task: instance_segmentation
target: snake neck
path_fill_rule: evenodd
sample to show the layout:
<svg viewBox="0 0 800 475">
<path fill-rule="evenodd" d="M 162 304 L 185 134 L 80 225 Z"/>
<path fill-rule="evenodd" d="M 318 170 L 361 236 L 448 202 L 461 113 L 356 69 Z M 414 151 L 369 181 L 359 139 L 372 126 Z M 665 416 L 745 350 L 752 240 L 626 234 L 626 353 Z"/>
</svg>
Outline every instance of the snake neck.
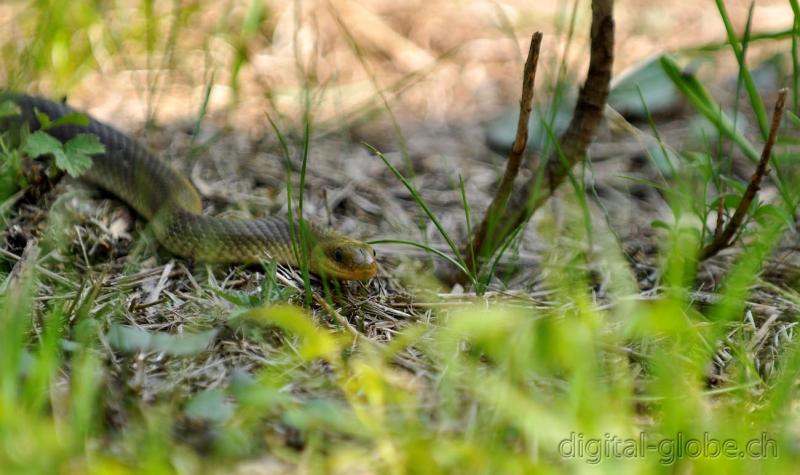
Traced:
<svg viewBox="0 0 800 475">
<path fill-rule="evenodd" d="M 292 225 L 284 218 L 270 217 L 259 219 L 225 219 L 201 215 L 174 205 L 167 205 L 157 212 L 151 220 L 152 227 L 157 239 L 172 253 L 205 262 L 240 263 L 258 263 L 268 260 L 275 260 L 284 264 L 295 266 L 300 266 L 301 247 L 298 243 L 302 242 L 299 225 Z M 306 255 L 322 240 L 330 238 L 331 233 L 323 230 L 317 226 L 310 225 L 305 233 Z"/>
</svg>

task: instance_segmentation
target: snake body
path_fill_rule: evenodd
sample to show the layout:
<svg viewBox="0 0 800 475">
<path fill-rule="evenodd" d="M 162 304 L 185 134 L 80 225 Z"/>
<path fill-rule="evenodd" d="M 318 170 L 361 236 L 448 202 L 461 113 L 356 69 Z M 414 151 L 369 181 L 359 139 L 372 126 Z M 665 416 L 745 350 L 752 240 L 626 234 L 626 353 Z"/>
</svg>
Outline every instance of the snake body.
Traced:
<svg viewBox="0 0 800 475">
<path fill-rule="evenodd" d="M 92 156 L 92 166 L 81 178 L 117 196 L 150 222 L 155 236 L 164 247 L 174 254 L 205 262 L 256 263 L 268 258 L 292 266 L 300 265 L 299 248 L 300 225 L 278 217 L 248 220 L 224 219 L 202 215 L 201 197 L 187 178 L 157 158 L 139 142 L 111 126 L 90 117 L 88 125 L 63 125 L 46 129 L 48 133 L 64 143 L 81 133 L 95 134 L 105 148 L 105 153 Z M 313 224 L 306 227 L 305 238 L 309 270 L 324 277 L 341 280 L 366 280 L 375 275 L 377 268 L 374 250 L 367 244 L 344 236 L 330 229 Z M 44 113 L 53 121 L 77 111 L 66 104 L 20 93 L 0 93 L 0 103 L 10 100 L 18 106 L 23 120 L 33 129 L 41 128 L 36 112 Z"/>
</svg>

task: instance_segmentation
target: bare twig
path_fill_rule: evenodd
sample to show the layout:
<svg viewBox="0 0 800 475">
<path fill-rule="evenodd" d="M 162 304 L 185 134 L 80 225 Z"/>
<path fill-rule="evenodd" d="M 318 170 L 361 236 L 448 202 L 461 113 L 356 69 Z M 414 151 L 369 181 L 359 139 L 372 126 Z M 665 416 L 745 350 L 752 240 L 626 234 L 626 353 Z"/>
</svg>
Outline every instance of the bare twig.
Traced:
<svg viewBox="0 0 800 475">
<path fill-rule="evenodd" d="M 547 161 L 540 162 L 538 173 L 534 173 L 534 178 L 511 196 L 507 203 L 503 207 L 504 213 L 493 217 L 496 227 L 491 233 L 487 232 L 480 248 L 481 256 L 490 255 L 497 251 L 512 234 L 529 220 L 532 215 L 553 193 L 567 176 L 572 166 L 584 159 L 589 145 L 593 139 L 597 126 L 602 118 L 608 95 L 613 63 L 614 37 L 613 0 L 593 0 L 590 55 L 590 62 L 586 80 L 580 91 L 570 124 L 559 140 L 560 145 Z M 465 284 L 468 276 L 454 274 L 454 281 Z"/>
<path fill-rule="evenodd" d="M 717 211 L 716 222 L 714 234 L 714 240 L 719 239 L 724 227 L 724 200 L 720 199 L 718 202 Z"/>
<path fill-rule="evenodd" d="M 467 268 L 475 273 L 478 269 L 475 250 L 478 249 L 478 256 L 484 256 L 487 233 L 491 234 L 497 224 L 497 219 L 505 214 L 509 198 L 513 190 L 513 186 L 521 165 L 528 140 L 528 125 L 533 103 L 535 78 L 536 74 L 541 43 L 543 36 L 541 32 L 535 32 L 532 37 L 523 74 L 523 81 L 518 122 L 514 141 L 508 159 L 505 171 L 494 198 L 486 212 L 482 221 L 464 247 Z"/>
<path fill-rule="evenodd" d="M 769 173 L 768 165 L 783 115 L 785 106 L 785 102 L 788 90 L 784 88 L 779 91 L 774 110 L 768 137 L 755 171 L 731 219 L 720 233 L 720 225 L 721 219 L 719 218 L 713 241 L 702 250 L 699 259 L 702 261 L 715 255 L 732 244 L 732 240 L 741 226 L 753 201 L 756 196 L 765 175 Z"/>
<path fill-rule="evenodd" d="M 515 203 L 518 207 L 509 223 L 508 235 L 515 229 L 526 222 L 530 217 L 555 191 L 567 176 L 570 169 L 577 163 L 585 158 L 588 147 L 602 118 L 609 92 L 609 86 L 612 74 L 614 42 L 613 0 L 592 0 L 592 16 L 590 62 L 585 83 L 580 91 L 571 122 L 566 130 L 560 138 L 561 154 L 554 152 L 550 158 L 542 163 L 544 184 L 532 179 L 517 195 Z M 564 162 L 560 159 L 559 155 L 563 156 Z"/>
</svg>

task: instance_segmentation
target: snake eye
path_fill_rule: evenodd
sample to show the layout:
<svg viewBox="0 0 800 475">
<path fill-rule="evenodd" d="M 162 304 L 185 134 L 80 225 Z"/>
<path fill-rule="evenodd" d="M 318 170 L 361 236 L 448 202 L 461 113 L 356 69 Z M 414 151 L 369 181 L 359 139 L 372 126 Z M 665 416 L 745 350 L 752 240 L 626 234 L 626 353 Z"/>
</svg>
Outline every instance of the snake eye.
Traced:
<svg viewBox="0 0 800 475">
<path fill-rule="evenodd" d="M 336 248 L 333 253 L 333 257 L 335 261 L 341 263 L 343 259 L 343 253 L 341 249 L 340 248 Z"/>
<path fill-rule="evenodd" d="M 373 257 L 376 257 L 377 255 L 376 251 L 377 250 L 373 249 L 372 250 Z"/>
</svg>

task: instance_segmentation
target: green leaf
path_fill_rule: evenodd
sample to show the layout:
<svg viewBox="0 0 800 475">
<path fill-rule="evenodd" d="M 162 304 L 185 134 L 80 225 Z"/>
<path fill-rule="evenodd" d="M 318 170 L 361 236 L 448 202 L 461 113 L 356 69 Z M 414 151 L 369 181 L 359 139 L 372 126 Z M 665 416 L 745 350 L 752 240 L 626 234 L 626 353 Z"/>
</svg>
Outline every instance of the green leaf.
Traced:
<svg viewBox="0 0 800 475">
<path fill-rule="evenodd" d="M 216 329 L 193 333 L 173 334 L 162 332 L 149 332 L 133 327 L 115 324 L 111 326 L 106 336 L 112 347 L 122 352 L 157 351 L 175 356 L 193 354 L 204 351 L 217 335 Z"/>
<path fill-rule="evenodd" d="M 92 166 L 92 161 L 90 157 L 86 155 L 77 153 L 66 153 L 59 149 L 54 155 L 56 159 L 56 166 L 66 172 L 71 176 L 78 177 L 87 171 Z"/>
<path fill-rule="evenodd" d="M 195 354 L 206 350 L 219 332 L 215 329 L 193 333 L 173 334 L 162 332 L 157 332 L 153 334 L 152 343 L 152 348 L 157 351 L 161 351 L 171 355 L 182 355 Z"/>
<path fill-rule="evenodd" d="M 128 326 L 118 325 L 112 325 L 106 335 L 111 346 L 116 350 L 125 352 L 146 351 L 150 349 L 151 335 L 149 332 Z"/>
<path fill-rule="evenodd" d="M 764 225 L 769 224 L 770 220 L 776 220 L 781 222 L 788 227 L 793 226 L 793 218 L 792 214 L 787 212 L 784 208 L 770 204 L 761 204 L 754 212 L 752 216 L 759 224 Z"/>
<path fill-rule="evenodd" d="M 285 412 L 283 416 L 286 422 L 292 426 L 305 431 L 335 430 L 347 434 L 358 435 L 363 433 L 364 429 L 360 423 L 360 419 L 352 414 L 350 410 L 342 404 L 331 400 L 316 399 L 305 402 L 301 407 L 291 409 Z"/>
<path fill-rule="evenodd" d="M 663 229 L 668 231 L 672 231 L 675 225 L 671 225 L 667 223 L 662 220 L 653 220 L 651 223 L 651 227 L 654 228 L 659 229 L 657 228 Z"/>
<path fill-rule="evenodd" d="M 714 210 L 718 209 L 719 203 L 721 199 L 723 202 L 723 206 L 727 209 L 734 209 L 738 207 L 741 201 L 741 194 L 731 193 L 719 196 L 710 203 L 709 208 Z"/>
<path fill-rule="evenodd" d="M 49 124 L 47 128 L 53 128 L 53 127 L 69 125 L 88 126 L 89 124 L 89 120 L 88 116 L 84 114 L 79 112 L 74 112 L 76 113 L 67 114 L 58 118 L 54 121 Z"/>
<path fill-rule="evenodd" d="M 75 136 L 66 143 L 64 148 L 67 154 L 81 154 L 89 156 L 99 154 L 105 153 L 105 147 L 94 134 L 83 133 Z"/>
<path fill-rule="evenodd" d="M 219 389 L 209 389 L 198 393 L 189 400 L 184 410 L 187 416 L 196 419 L 204 419 L 216 422 L 222 422 L 230 418 L 234 413 L 234 407 L 232 403 L 226 399 L 225 393 Z"/>
<path fill-rule="evenodd" d="M 730 187 L 736 192 L 740 195 L 744 193 L 747 187 L 747 183 L 741 181 L 727 176 L 728 175 L 720 175 L 721 182 Z"/>
<path fill-rule="evenodd" d="M 7 101 L 0 102 L 0 118 L 16 116 L 20 114 L 20 110 L 16 103 L 10 100 L 5 100 Z"/>
<path fill-rule="evenodd" d="M 51 122 L 49 117 L 46 113 L 40 112 L 36 107 L 34 110 L 37 118 L 40 124 L 40 128 L 42 129 L 46 129 L 50 126 Z"/>
<path fill-rule="evenodd" d="M 88 169 L 92 167 L 92 159 L 82 154 L 66 153 L 62 150 L 56 150 L 53 154 L 56 158 L 56 165 L 59 169 L 63 170 L 73 177 L 78 177 L 84 174 Z"/>
<path fill-rule="evenodd" d="M 64 146 L 64 153 L 60 156 L 56 153 L 56 165 L 72 176 L 77 177 L 83 174 L 91 167 L 92 163 L 91 156 L 104 153 L 105 149 L 104 145 L 100 143 L 96 136 L 92 134 L 78 134 L 67 142 Z"/>
<path fill-rule="evenodd" d="M 27 136 L 23 148 L 24 152 L 31 158 L 35 158 L 46 155 L 51 155 L 55 156 L 57 152 L 63 153 L 63 145 L 57 139 L 43 131 L 37 131 Z"/>
</svg>

